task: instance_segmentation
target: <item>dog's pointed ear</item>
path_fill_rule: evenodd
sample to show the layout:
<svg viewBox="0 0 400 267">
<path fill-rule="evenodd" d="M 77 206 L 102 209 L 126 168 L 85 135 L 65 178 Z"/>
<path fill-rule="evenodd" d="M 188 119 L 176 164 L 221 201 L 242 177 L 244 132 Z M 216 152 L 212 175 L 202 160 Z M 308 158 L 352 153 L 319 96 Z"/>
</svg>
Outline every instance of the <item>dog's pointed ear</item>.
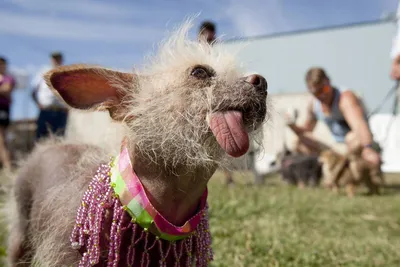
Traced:
<svg viewBox="0 0 400 267">
<path fill-rule="evenodd" d="M 44 75 L 47 85 L 67 103 L 71 107 L 79 109 L 91 109 L 96 108 L 100 110 L 108 109 L 111 117 L 116 120 L 122 120 L 126 114 L 126 110 L 122 104 L 129 88 L 135 81 L 135 75 L 133 74 L 115 71 L 103 68 L 84 65 L 70 65 L 58 67 L 48 72 Z"/>
</svg>

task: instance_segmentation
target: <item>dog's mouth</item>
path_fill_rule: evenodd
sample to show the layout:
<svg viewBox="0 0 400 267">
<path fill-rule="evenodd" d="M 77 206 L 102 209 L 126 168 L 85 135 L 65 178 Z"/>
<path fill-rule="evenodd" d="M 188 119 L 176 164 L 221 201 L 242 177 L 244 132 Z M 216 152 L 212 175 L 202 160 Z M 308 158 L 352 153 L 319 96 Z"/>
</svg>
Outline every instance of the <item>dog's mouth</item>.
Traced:
<svg viewBox="0 0 400 267">
<path fill-rule="evenodd" d="M 243 116 L 243 112 L 238 110 L 229 110 L 225 111 L 217 111 L 210 114 L 207 118 L 209 126 L 216 139 L 218 143 L 224 151 L 228 154 L 233 157 L 239 157 L 243 155 L 248 151 L 249 147 L 249 138 L 248 131 L 245 125 Z"/>
<path fill-rule="evenodd" d="M 264 94 L 259 95 L 254 93 L 249 87 L 249 90 L 236 90 L 236 92 L 243 92 L 242 94 L 236 95 L 230 98 L 226 98 L 221 101 L 215 101 L 219 104 L 211 108 L 213 109 L 207 116 L 207 120 L 209 128 L 220 146 L 227 154 L 233 157 L 240 157 L 248 151 L 250 145 L 249 134 L 261 126 L 266 116 L 266 103 Z"/>
</svg>

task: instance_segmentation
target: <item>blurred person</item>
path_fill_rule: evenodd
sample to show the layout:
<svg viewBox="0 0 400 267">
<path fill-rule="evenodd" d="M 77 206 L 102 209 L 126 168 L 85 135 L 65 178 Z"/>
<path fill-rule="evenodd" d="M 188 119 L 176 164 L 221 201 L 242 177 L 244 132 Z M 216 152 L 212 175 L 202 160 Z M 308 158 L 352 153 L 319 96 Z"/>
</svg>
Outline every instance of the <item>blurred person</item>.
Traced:
<svg viewBox="0 0 400 267">
<path fill-rule="evenodd" d="M 345 141 L 348 134 L 356 136 L 362 151 L 362 157 L 375 166 L 380 166 L 381 162 L 379 145 L 373 140 L 373 136 L 370 130 L 364 108 L 360 99 L 350 90 L 345 90 L 341 91 L 331 84 L 330 79 L 323 68 L 315 67 L 308 70 L 306 74 L 305 81 L 309 92 L 313 95 L 313 99 L 308 103 L 306 122 L 300 127 L 287 115 L 287 124 L 299 138 L 299 144 L 298 149 L 305 154 L 315 153 L 319 154 L 325 147 L 310 135 L 319 120 L 324 121 L 328 127 L 336 143 L 331 147 L 338 152 L 344 154 L 348 152 L 350 148 L 355 148 L 351 145 L 346 145 Z"/>
<path fill-rule="evenodd" d="M 59 52 L 55 52 L 50 55 L 51 59 L 51 67 L 47 68 L 36 77 L 33 82 L 34 89 L 32 95 L 34 101 L 37 105 L 39 109 L 39 115 L 37 120 L 37 124 L 36 139 L 46 138 L 51 134 L 59 135 L 60 136 L 64 136 L 67 123 L 68 115 L 68 111 L 67 107 L 64 103 L 60 101 L 47 85 L 43 77 L 43 74 L 52 68 L 55 68 L 63 64 L 63 55 Z"/>
<path fill-rule="evenodd" d="M 4 57 L 0 57 L 0 156 L 4 169 L 10 169 L 11 167 L 10 153 L 9 152 L 6 143 L 6 132 L 8 127 L 10 123 L 10 117 L 11 95 L 12 91 L 15 86 L 15 79 L 11 75 L 7 74 L 7 61 Z"/>
<path fill-rule="evenodd" d="M 216 39 L 216 26 L 213 22 L 209 21 L 205 21 L 201 23 L 198 36 L 199 40 L 204 40 L 210 44 L 212 45 L 215 43 Z"/>
<path fill-rule="evenodd" d="M 397 30 L 394 38 L 391 53 L 391 57 L 392 63 L 391 68 L 391 72 L 390 74 L 391 78 L 397 82 L 397 110 L 395 111 L 398 115 L 400 112 L 400 19 L 399 21 L 400 15 L 400 1 L 399 1 L 397 10 L 396 15 Z"/>
</svg>

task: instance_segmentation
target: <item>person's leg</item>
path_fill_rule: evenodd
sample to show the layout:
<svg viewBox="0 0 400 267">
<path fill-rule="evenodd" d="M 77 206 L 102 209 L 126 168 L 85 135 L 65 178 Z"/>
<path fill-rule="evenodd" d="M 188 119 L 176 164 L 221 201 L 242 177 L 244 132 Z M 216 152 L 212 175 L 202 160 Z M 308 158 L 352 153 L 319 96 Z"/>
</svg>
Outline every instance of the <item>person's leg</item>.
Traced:
<svg viewBox="0 0 400 267">
<path fill-rule="evenodd" d="M 48 122 L 51 133 L 57 136 L 64 136 L 67 122 L 67 118 L 68 114 L 67 112 L 60 110 L 56 110 L 58 111 L 51 111 L 50 115 L 49 113 L 49 118 Z"/>
<path fill-rule="evenodd" d="M 344 143 L 334 143 L 331 145 L 331 149 L 334 153 L 334 158 L 335 158 L 334 162 L 336 162 L 332 169 L 330 174 L 331 176 L 330 181 L 338 188 L 339 186 L 339 181 L 342 180 L 345 175 L 342 173 L 347 171 L 350 166 L 349 164 L 348 149 L 347 145 Z"/>
<path fill-rule="evenodd" d="M 10 107 L 3 107 L 1 108 L 0 129 L 0 158 L 5 169 L 10 169 L 11 167 L 11 157 L 6 142 L 6 137 L 7 129 L 10 123 Z"/>
<path fill-rule="evenodd" d="M 11 165 L 10 154 L 7 147 L 6 142 L 6 127 L 4 126 L 0 126 L 0 157 L 3 164 L 3 168 L 7 169 L 11 169 Z"/>
<path fill-rule="evenodd" d="M 66 129 L 68 118 L 68 112 L 66 111 L 58 111 L 57 114 L 57 127 L 56 131 L 57 135 L 61 136 L 65 136 Z"/>
<path fill-rule="evenodd" d="M 66 121 L 66 115 L 64 111 L 53 110 L 49 110 L 47 111 L 46 112 L 46 136 L 52 135 L 56 135 L 59 136 L 64 134 Z"/>
<path fill-rule="evenodd" d="M 57 133 L 59 126 L 59 113 L 60 112 L 51 110 L 52 111 L 49 111 L 48 127 L 49 135 L 57 135 Z"/>
<path fill-rule="evenodd" d="M 48 135 L 48 111 L 44 110 L 40 110 L 39 115 L 37 120 L 36 139 L 37 140 L 44 138 L 46 138 Z"/>
</svg>

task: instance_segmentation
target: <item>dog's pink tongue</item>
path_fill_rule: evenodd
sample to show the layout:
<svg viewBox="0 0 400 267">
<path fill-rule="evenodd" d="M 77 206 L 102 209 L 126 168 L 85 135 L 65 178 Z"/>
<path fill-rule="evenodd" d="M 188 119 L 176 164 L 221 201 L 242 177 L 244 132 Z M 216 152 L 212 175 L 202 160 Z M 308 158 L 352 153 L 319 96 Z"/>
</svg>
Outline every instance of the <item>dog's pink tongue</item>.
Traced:
<svg viewBox="0 0 400 267">
<path fill-rule="evenodd" d="M 237 111 L 227 111 L 225 112 L 218 112 L 211 114 L 210 118 L 209 125 L 219 144 L 223 148 L 225 152 L 234 157 L 239 157 L 246 153 L 249 148 L 249 139 L 247 131 L 245 129 L 241 112 Z"/>
</svg>

